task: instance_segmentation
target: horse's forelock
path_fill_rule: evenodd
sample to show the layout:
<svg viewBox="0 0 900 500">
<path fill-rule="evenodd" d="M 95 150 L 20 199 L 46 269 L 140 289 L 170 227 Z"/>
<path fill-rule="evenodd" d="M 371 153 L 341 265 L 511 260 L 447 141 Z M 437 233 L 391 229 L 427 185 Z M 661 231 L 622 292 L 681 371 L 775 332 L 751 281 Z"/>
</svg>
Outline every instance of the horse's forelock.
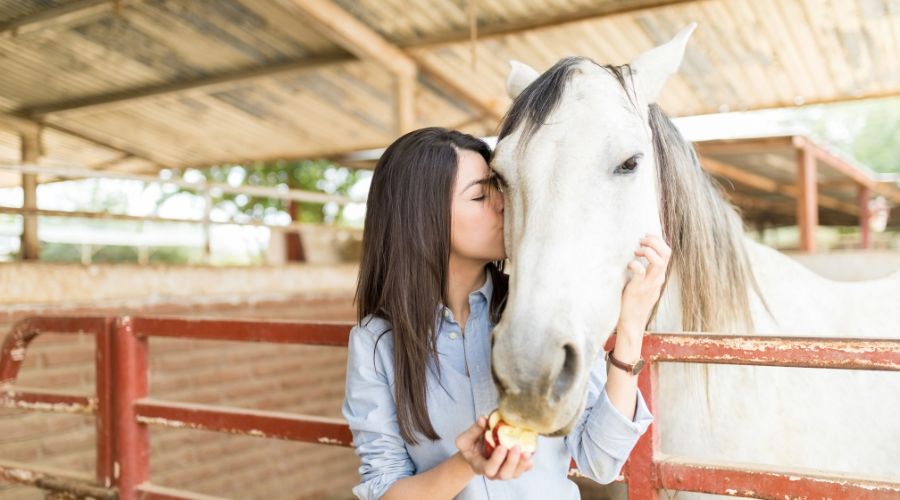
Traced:
<svg viewBox="0 0 900 500">
<path fill-rule="evenodd" d="M 632 105 L 636 105 L 634 85 L 631 81 L 631 70 L 629 66 L 600 65 L 588 57 L 567 57 L 560 60 L 522 91 L 515 99 L 502 121 L 498 137 L 498 142 L 522 126 L 523 128 L 518 147 L 523 148 L 561 102 L 566 84 L 582 63 L 589 63 L 605 69 L 618 81 Z"/>
</svg>

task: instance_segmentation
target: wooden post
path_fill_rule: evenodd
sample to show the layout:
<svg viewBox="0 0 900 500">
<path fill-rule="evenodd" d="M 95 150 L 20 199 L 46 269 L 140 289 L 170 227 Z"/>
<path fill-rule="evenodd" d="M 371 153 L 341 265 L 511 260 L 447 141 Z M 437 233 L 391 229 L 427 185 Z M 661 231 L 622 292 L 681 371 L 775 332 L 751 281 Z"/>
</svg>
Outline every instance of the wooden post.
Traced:
<svg viewBox="0 0 900 500">
<path fill-rule="evenodd" d="M 861 249 L 872 249 L 872 238 L 870 224 L 871 212 L 869 208 L 869 200 L 871 196 L 871 189 L 865 186 L 860 185 L 858 189 L 859 219 L 861 239 Z"/>
<path fill-rule="evenodd" d="M 23 229 L 21 237 L 20 253 L 22 260 L 39 260 L 40 248 L 38 236 L 38 219 L 36 215 L 23 213 Z M 21 163 L 26 164 L 36 164 L 40 156 L 40 131 L 36 129 L 35 133 L 20 133 L 21 147 Z M 22 177 L 23 201 L 23 210 L 37 210 L 37 174 L 24 173 Z"/>
<path fill-rule="evenodd" d="M 202 226 L 204 244 L 203 253 L 203 260 L 204 264 L 210 264 L 211 260 L 211 247 L 210 228 L 212 204 L 212 199 L 209 186 L 203 188 L 202 194 L 204 201 L 204 211 L 203 228 Z"/>
<path fill-rule="evenodd" d="M 816 244 L 815 237 L 818 224 L 818 200 L 815 156 L 808 142 L 804 141 L 797 148 L 797 176 L 796 180 L 797 186 L 797 215 L 800 246 L 800 250 L 811 253 L 816 251 Z"/>
<path fill-rule="evenodd" d="M 286 253 L 285 258 L 287 262 L 306 262 L 303 239 L 301 231 L 297 229 L 295 230 L 285 231 L 283 234 L 286 241 L 285 251 Z M 297 220 L 299 209 L 299 204 L 294 200 L 289 200 L 288 212 L 293 223 Z"/>
</svg>

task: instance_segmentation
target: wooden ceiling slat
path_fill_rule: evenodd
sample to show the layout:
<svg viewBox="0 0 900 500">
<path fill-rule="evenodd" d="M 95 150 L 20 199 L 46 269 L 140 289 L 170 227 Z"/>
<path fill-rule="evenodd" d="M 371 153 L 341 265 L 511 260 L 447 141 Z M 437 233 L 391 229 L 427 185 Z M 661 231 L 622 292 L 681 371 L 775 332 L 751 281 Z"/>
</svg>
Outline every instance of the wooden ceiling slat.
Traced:
<svg viewBox="0 0 900 500">
<path fill-rule="evenodd" d="M 900 5 L 897 5 L 895 2 L 886 3 L 889 17 L 889 24 L 893 42 L 894 52 L 894 61 L 900 61 Z M 896 85 L 900 85 L 900 71 L 893 72 L 893 83 Z"/>
<path fill-rule="evenodd" d="M 121 17 L 92 15 L 0 39 L 0 111 L 19 112 L 121 98 L 111 107 L 84 108 L 49 120 L 86 140 L 110 141 L 109 150 L 97 145 L 96 155 L 99 162 L 113 154 L 147 155 L 151 161 L 176 160 L 180 163 L 219 161 L 233 153 L 262 157 L 278 152 L 300 157 L 320 151 L 346 150 L 391 138 L 394 133 L 382 129 L 393 122 L 394 78 L 382 68 L 354 66 L 349 61 L 315 69 L 323 83 L 346 96 L 344 102 L 328 101 L 321 92 L 295 93 L 278 80 L 289 73 L 262 74 L 288 57 L 295 62 L 321 56 L 321 51 L 340 56 L 339 47 L 294 13 L 298 0 L 231 0 L 215 5 L 199 2 L 126 2 Z M 599 62 L 621 64 L 670 35 L 688 21 L 699 20 L 700 28 L 692 39 L 681 73 L 670 81 L 659 103 L 673 115 L 716 112 L 724 104 L 731 110 L 790 105 L 802 95 L 806 104 L 865 96 L 897 95 L 900 92 L 900 13 L 892 2 L 873 0 L 861 3 L 852 0 L 498 0 L 478 3 L 477 67 L 471 65 L 466 2 L 446 2 L 445 0 L 336 0 L 346 10 L 423 68 L 418 88 L 421 102 L 413 103 L 418 125 L 462 123 L 480 128 L 486 112 L 489 129 L 510 102 L 505 95 L 508 58 L 519 58 L 541 70 L 568 54 L 588 55 Z M 245 85 L 260 87 L 257 93 L 233 90 L 228 98 L 255 99 L 271 116 L 247 114 L 221 98 L 231 90 Z M 266 68 L 246 79 L 221 80 L 213 87 L 191 88 L 190 83 L 209 83 L 249 67 Z M 89 158 L 92 148 L 56 146 L 57 153 Z M 111 111 L 103 115 L 103 127 L 90 127 L 91 111 Z M 133 121 L 144 115 L 152 127 L 143 134 L 130 130 L 140 125 Z M 192 101 L 200 100 L 209 110 L 192 110 Z M 168 89 L 179 94 L 138 94 Z M 177 139 L 189 133 L 196 143 Z M 159 127 L 171 126 L 172 133 L 163 134 Z M 131 137 L 141 139 L 130 149 Z"/>
<path fill-rule="evenodd" d="M 842 54 L 847 65 L 854 77 L 855 87 L 858 91 L 875 90 L 876 85 L 872 78 L 873 72 L 873 55 L 869 49 L 868 42 L 861 28 L 859 7 L 856 0 L 832 0 L 831 4 L 834 9 L 836 22 L 842 44 Z"/>
<path fill-rule="evenodd" d="M 761 36 L 756 28 L 766 20 L 758 18 L 756 13 L 750 6 L 752 0 L 733 0 L 723 4 L 732 13 L 732 17 L 737 20 L 740 35 L 746 47 L 752 47 L 756 57 L 766 74 L 765 80 L 756 83 L 763 85 L 768 85 L 778 97 L 776 102 L 785 105 L 791 105 L 797 93 L 795 84 L 788 75 L 786 67 L 781 64 L 776 55 L 771 41 L 767 37 Z"/>
<path fill-rule="evenodd" d="M 99 143 L 107 144 L 129 154 L 149 159 L 162 165 L 176 163 L 179 159 L 165 156 L 160 149 L 150 149 L 129 140 L 128 135 L 123 135 L 122 124 L 122 119 L 134 120 L 130 123 L 140 123 L 132 113 L 124 116 L 118 116 L 119 120 L 111 120 L 107 117 L 106 124 L 102 119 L 103 115 L 93 117 L 89 120 L 62 120 L 50 119 L 46 122 L 48 126 L 52 126 L 62 131 L 79 134 L 80 136 Z M 141 122 L 141 127 L 134 128 L 142 128 L 146 125 Z M 101 128 L 101 124 L 106 125 Z M 123 147 L 123 143 L 128 145 Z"/>
<path fill-rule="evenodd" d="M 696 43 L 691 52 L 686 51 L 677 74 L 683 77 L 690 91 L 700 99 L 706 109 L 714 109 L 718 110 L 722 103 L 733 101 L 734 90 L 726 78 L 716 78 L 718 69 L 713 67 L 713 61 L 702 41 L 707 35 L 705 30 L 696 30 L 690 39 Z M 672 39 L 679 29 L 690 23 L 674 14 L 668 9 L 660 9 L 655 16 L 633 16 L 639 19 L 642 30 L 646 35 L 646 40 L 639 49 L 640 52 L 667 42 Z M 679 102 L 677 107 L 671 111 L 683 115 L 685 107 Z M 624 29 L 631 24 L 624 19 L 615 24 Z M 705 31 L 701 35 L 698 31 Z M 628 39 L 635 39 L 633 35 Z"/>
<path fill-rule="evenodd" d="M 791 38 L 790 23 L 794 21 L 783 19 L 779 12 L 778 2 L 773 0 L 753 0 L 752 4 L 760 23 L 767 38 L 772 41 L 775 56 L 781 66 L 793 70 L 786 72 L 794 85 L 796 96 L 800 96 L 805 99 L 812 99 L 819 95 L 810 76 L 810 70 L 806 61 L 798 54 L 796 45 Z"/>
<path fill-rule="evenodd" d="M 728 100 L 720 101 L 719 111 L 735 111 L 748 108 L 750 101 L 757 91 L 744 60 L 748 59 L 742 49 L 739 38 L 733 35 L 733 20 L 726 17 L 721 19 L 714 15 L 710 15 L 708 9 L 718 8 L 721 14 L 721 4 L 716 2 L 703 2 L 692 4 L 687 4 L 679 9 L 669 9 L 671 19 L 682 26 L 693 20 L 698 20 L 703 23 L 692 37 L 692 42 L 696 36 L 697 47 L 703 47 L 711 65 L 707 79 L 708 85 L 716 86 L 721 82 L 726 84 L 720 96 Z M 731 26 L 727 31 L 722 28 Z M 686 52 L 686 57 L 693 52 Z"/>
<path fill-rule="evenodd" d="M 220 105 L 209 108 L 209 112 L 201 113 L 193 112 L 191 107 L 186 106 L 173 98 L 159 101 L 146 101 L 136 108 L 128 108 L 139 112 L 138 119 L 148 121 L 161 127 L 168 125 L 175 129 L 177 134 L 189 139 L 179 143 L 168 152 L 172 155 L 179 158 L 186 154 L 195 154 L 201 157 L 220 158 L 227 156 L 226 151 L 240 149 L 243 144 L 250 148 L 259 146 L 233 136 L 253 134 L 257 140 L 265 141 L 257 144 L 275 141 L 284 133 L 283 129 L 266 126 L 261 121 L 249 119 L 247 115 L 234 113 L 234 118 L 228 117 L 232 121 L 218 120 L 219 110 L 228 108 Z M 229 124 L 239 124 L 242 134 L 233 133 Z M 204 139 L 209 136 L 219 137 L 215 144 Z M 168 143 L 161 140 L 156 143 L 168 145 Z M 142 140 L 142 144 L 147 144 L 149 140 Z"/>
<path fill-rule="evenodd" d="M 816 42 L 816 38 L 813 34 L 810 23 L 800 2 L 796 1 L 778 3 L 782 14 L 790 28 L 789 32 L 801 58 L 804 62 L 810 77 L 817 91 L 816 98 L 835 94 L 836 90 L 832 82 L 828 65 L 824 60 L 828 57 L 820 51 Z"/>
<path fill-rule="evenodd" d="M 702 13 L 702 17 L 705 22 L 701 29 L 713 33 L 713 42 L 723 48 L 724 58 L 720 63 L 720 68 L 731 68 L 740 82 L 738 86 L 740 95 L 736 96 L 735 104 L 729 105 L 729 110 L 736 111 L 745 110 L 755 101 L 774 102 L 777 98 L 771 87 L 766 81 L 766 76 L 759 62 L 743 39 L 739 34 L 738 22 L 729 13 L 722 2 L 703 2 L 696 5 L 696 9 Z"/>
<path fill-rule="evenodd" d="M 837 37 L 837 32 L 833 10 L 821 0 L 801 0 L 801 4 L 804 9 L 805 17 L 813 34 L 818 55 L 823 62 L 834 93 L 846 95 L 850 93 L 854 85 L 852 75 L 845 70 L 845 63 L 842 59 L 842 53 L 843 49 Z"/>
<path fill-rule="evenodd" d="M 93 111 L 99 108 L 116 107 L 140 100 L 164 97 L 168 95 L 201 90 L 209 93 L 220 88 L 227 88 L 254 80 L 279 76 L 286 74 L 300 74 L 306 72 L 321 70 L 348 62 L 353 60 L 342 56 L 314 58 L 298 62 L 292 62 L 260 68 L 244 69 L 207 78 L 172 84 L 158 85 L 132 89 L 120 92 L 59 102 L 45 106 L 28 109 L 29 114 L 40 116 L 51 114 L 82 112 L 89 110 Z"/>
<path fill-rule="evenodd" d="M 873 73 L 878 83 L 878 91 L 883 92 L 895 87 L 900 81 L 900 55 L 892 37 L 890 26 L 891 18 L 885 15 L 888 8 L 881 2 L 869 2 L 862 5 L 862 31 L 865 37 L 872 45 L 872 51 L 879 59 L 873 69 Z"/>
</svg>

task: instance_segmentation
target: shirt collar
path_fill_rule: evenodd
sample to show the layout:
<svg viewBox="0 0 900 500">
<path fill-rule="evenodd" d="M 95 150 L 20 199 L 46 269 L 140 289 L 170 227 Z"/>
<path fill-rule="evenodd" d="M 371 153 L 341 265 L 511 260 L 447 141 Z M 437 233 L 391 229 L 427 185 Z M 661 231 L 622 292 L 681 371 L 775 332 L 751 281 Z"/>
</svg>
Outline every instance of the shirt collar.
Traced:
<svg viewBox="0 0 900 500">
<path fill-rule="evenodd" d="M 468 294 L 470 299 L 477 294 L 481 295 L 487 303 L 490 303 L 494 287 L 491 272 L 485 267 L 485 282 L 480 288 Z M 444 303 L 439 303 L 436 308 L 436 313 L 441 314 L 445 308 Z"/>
<path fill-rule="evenodd" d="M 492 273 L 485 267 L 485 273 L 486 277 L 484 285 L 470 295 L 478 293 L 484 297 L 487 302 L 490 302 L 492 296 L 493 290 Z"/>
</svg>

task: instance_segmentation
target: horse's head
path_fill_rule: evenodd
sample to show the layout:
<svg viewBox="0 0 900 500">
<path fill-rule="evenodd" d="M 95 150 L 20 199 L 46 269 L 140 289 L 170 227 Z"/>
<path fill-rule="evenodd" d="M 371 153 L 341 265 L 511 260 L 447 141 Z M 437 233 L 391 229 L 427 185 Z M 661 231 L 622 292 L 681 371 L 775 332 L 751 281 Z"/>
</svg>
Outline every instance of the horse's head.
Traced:
<svg viewBox="0 0 900 500">
<path fill-rule="evenodd" d="M 617 323 L 622 291 L 627 280 L 626 267 L 644 233 L 661 234 L 660 206 L 653 138 L 648 121 L 648 106 L 654 103 L 666 80 L 677 70 L 694 25 L 689 26 L 668 43 L 650 50 L 626 67 L 605 67 L 583 58 L 563 59 L 542 75 L 522 64 L 514 63 L 506 87 L 515 101 L 503 124 L 492 167 L 505 181 L 505 240 L 511 264 L 509 299 L 503 318 L 494 330 L 492 367 L 500 398 L 500 410 L 506 420 L 551 435 L 567 435 L 581 413 L 591 365 Z"/>
</svg>

